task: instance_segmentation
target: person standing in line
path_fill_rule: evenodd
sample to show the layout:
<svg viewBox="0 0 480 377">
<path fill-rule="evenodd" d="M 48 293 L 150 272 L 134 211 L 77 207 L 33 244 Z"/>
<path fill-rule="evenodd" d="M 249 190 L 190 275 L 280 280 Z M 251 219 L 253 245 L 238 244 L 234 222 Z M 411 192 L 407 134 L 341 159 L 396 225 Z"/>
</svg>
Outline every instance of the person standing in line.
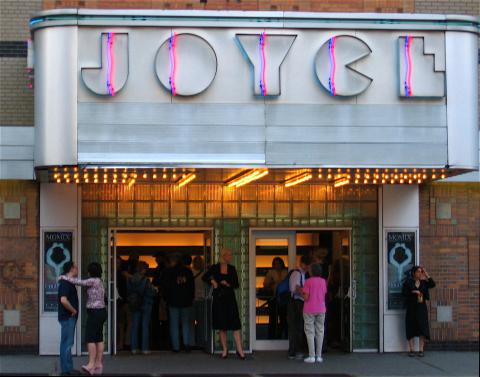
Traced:
<svg viewBox="0 0 480 377">
<path fill-rule="evenodd" d="M 213 287 L 212 298 L 212 318 L 213 330 L 220 330 L 220 339 L 222 347 L 222 360 L 228 357 L 227 331 L 233 331 L 237 355 L 242 360 L 246 359 L 242 346 L 241 334 L 240 333 L 241 325 L 237 303 L 234 290 L 239 288 L 238 276 L 235 268 L 231 263 L 233 256 L 232 249 L 224 248 L 220 251 L 221 262 L 211 266 L 207 272 L 203 275 L 203 280 L 208 283 Z"/>
<path fill-rule="evenodd" d="M 205 264 L 204 259 L 200 256 L 196 256 L 193 260 L 192 267 L 192 271 L 194 279 L 195 289 L 193 308 L 193 318 L 192 322 L 194 323 L 194 343 L 196 347 L 204 347 L 206 342 L 205 331 L 205 282 L 202 280 L 205 273 Z"/>
<path fill-rule="evenodd" d="M 322 265 L 318 264 L 312 264 L 310 269 L 311 273 L 311 277 L 306 281 L 302 292 L 304 300 L 303 314 L 304 322 L 304 329 L 307 340 L 309 356 L 303 360 L 307 363 L 322 362 L 322 350 L 324 330 L 324 324 L 326 311 L 325 298 L 327 291 L 327 287 L 326 280 L 322 276 Z"/>
<path fill-rule="evenodd" d="M 153 303 L 157 292 L 157 290 L 145 276 L 148 267 L 147 263 L 140 261 L 137 265 L 136 271 L 127 284 L 127 301 L 132 314 L 131 343 L 131 353 L 136 355 L 139 351 L 139 331 L 141 327 L 141 350 L 143 354 L 150 354 L 150 326 Z"/>
<path fill-rule="evenodd" d="M 79 304 L 77 291 L 74 285 L 65 280 L 60 280 L 58 284 L 58 318 L 61 328 L 60 351 L 60 357 L 61 375 L 77 375 L 81 372 L 73 369 L 73 360 L 71 352 L 71 349 L 74 343 L 75 330 L 78 317 Z M 71 261 L 65 263 L 63 267 L 63 274 L 71 278 L 75 278 L 78 274 L 78 270 L 76 265 Z"/>
<path fill-rule="evenodd" d="M 311 263 L 311 257 L 307 255 L 303 255 L 300 260 L 300 264 L 299 268 L 291 272 L 289 280 L 289 290 L 291 295 L 287 310 L 288 333 L 289 345 L 288 355 L 289 359 L 303 359 L 306 351 L 306 340 L 304 330 L 303 310 L 304 304 L 304 300 L 302 292 L 306 278 L 306 274 Z"/>
<path fill-rule="evenodd" d="M 87 287 L 87 301 L 86 305 L 87 311 L 87 315 L 85 335 L 85 340 L 87 344 L 89 359 L 88 364 L 81 366 L 83 370 L 90 375 L 103 373 L 103 361 L 104 343 L 103 330 L 104 324 L 107 318 L 106 300 L 104 284 L 101 278 L 102 274 L 102 269 L 99 263 L 94 262 L 89 264 L 88 269 L 89 278 L 85 280 L 81 280 L 67 275 L 63 275 L 59 278 L 72 284 Z"/>
<path fill-rule="evenodd" d="M 164 285 L 166 294 L 166 298 L 169 310 L 170 328 L 170 334 L 172 351 L 176 353 L 180 351 L 180 338 L 179 329 L 181 324 L 182 330 L 184 348 L 186 352 L 190 352 L 192 344 L 191 345 L 192 315 L 192 307 L 194 296 L 194 278 L 191 270 L 184 265 L 185 259 L 175 254 L 172 259 L 174 266 L 167 270 L 164 279 Z"/>
<path fill-rule="evenodd" d="M 423 267 L 419 266 L 414 266 L 411 271 L 411 277 L 405 281 L 402 288 L 402 292 L 406 299 L 406 335 L 409 345 L 409 357 L 415 356 L 414 347 L 414 338 L 419 336 L 419 349 L 418 356 L 423 358 L 425 341 L 430 339 L 429 323 L 428 318 L 428 311 L 426 301 L 430 299 L 429 289 L 434 288 L 436 284 Z"/>
</svg>

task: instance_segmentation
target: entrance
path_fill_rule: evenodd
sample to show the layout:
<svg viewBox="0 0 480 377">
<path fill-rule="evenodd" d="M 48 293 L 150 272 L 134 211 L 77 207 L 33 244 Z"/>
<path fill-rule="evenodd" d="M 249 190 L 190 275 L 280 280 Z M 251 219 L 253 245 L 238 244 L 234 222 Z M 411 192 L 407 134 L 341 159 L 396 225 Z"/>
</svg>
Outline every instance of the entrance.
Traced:
<svg viewBox="0 0 480 377">
<path fill-rule="evenodd" d="M 250 241 L 250 308 L 250 317 L 255 319 L 255 323 L 250 328 L 250 339 L 253 350 L 288 350 L 288 328 L 286 319 L 287 311 L 285 304 L 278 300 L 275 294 L 276 287 L 280 281 L 286 277 L 289 270 L 298 267 L 301 255 L 310 255 L 317 263 L 321 262 L 325 269 L 324 273 L 327 280 L 328 292 L 326 299 L 327 305 L 327 313 L 325 327 L 325 345 L 327 349 L 351 352 L 351 264 L 350 229 L 319 230 L 305 229 L 306 230 L 252 230 Z"/>
<path fill-rule="evenodd" d="M 143 262 L 147 265 L 146 276 L 159 291 L 155 298 L 150 318 L 149 333 L 149 351 L 156 351 L 171 350 L 170 337 L 170 324 L 167 305 L 165 299 L 165 293 L 162 289 L 165 277 L 164 270 L 178 259 L 193 271 L 196 285 L 202 286 L 196 290 L 196 295 L 192 311 L 192 328 L 193 332 L 191 339 L 196 349 L 202 349 L 208 352 L 212 351 L 212 342 L 209 325 L 209 305 L 204 284 L 201 280 L 201 274 L 211 263 L 211 229 L 170 229 L 110 229 L 111 241 L 111 262 L 111 278 L 110 285 L 115 293 L 111 296 L 111 329 L 113 349 L 113 353 L 131 350 L 130 343 L 132 328 L 132 316 L 127 304 L 127 280 L 133 273 L 137 264 Z M 141 330 L 138 335 L 141 339 Z M 182 335 L 180 341 L 182 345 Z M 200 270 L 194 269 L 200 267 Z"/>
</svg>

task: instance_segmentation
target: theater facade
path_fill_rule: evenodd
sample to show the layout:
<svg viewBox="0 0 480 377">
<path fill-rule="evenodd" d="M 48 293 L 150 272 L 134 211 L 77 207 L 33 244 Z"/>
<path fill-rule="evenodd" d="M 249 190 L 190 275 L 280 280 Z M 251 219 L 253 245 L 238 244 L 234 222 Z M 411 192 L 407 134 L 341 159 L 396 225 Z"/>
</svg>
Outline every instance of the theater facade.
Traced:
<svg viewBox="0 0 480 377">
<path fill-rule="evenodd" d="M 99 261 L 106 272 L 110 307 L 106 339 L 110 353 L 118 352 L 118 331 L 116 261 L 137 252 L 154 269 L 156 254 L 174 250 L 200 256 L 209 264 L 217 261 L 222 247 L 231 247 L 241 283 L 237 295 L 241 313 L 243 342 L 248 350 L 285 349 L 287 343 L 276 319 L 273 327 L 268 305 L 272 295 L 262 285 L 274 257 L 280 257 L 292 269 L 300 256 L 319 248 L 327 251 L 334 314 L 328 324 L 334 346 L 346 351 L 372 351 L 387 352 L 405 350 L 404 317 L 400 287 L 408 267 L 421 262 L 419 248 L 419 187 L 426 183 L 478 170 L 478 21 L 477 17 L 403 14 L 363 14 L 208 11 L 146 11 L 61 9 L 39 13 L 30 20 L 35 103 L 34 168 L 18 163 L 15 168 L 19 175 L 34 175 L 40 186 L 40 227 L 39 354 L 57 354 L 60 329 L 56 320 L 55 278 L 65 260 L 76 260 L 84 276 L 88 262 Z M 83 312 L 77 330 L 77 352 L 81 353 L 85 316 Z M 205 350 L 213 351 L 217 344 L 207 325 Z"/>
</svg>

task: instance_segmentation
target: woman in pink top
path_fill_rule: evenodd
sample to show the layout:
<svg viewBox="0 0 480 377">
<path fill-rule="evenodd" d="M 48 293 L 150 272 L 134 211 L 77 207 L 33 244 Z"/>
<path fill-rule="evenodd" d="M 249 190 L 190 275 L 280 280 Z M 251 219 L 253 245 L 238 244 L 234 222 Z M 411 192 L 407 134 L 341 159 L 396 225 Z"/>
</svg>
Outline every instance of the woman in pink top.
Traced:
<svg viewBox="0 0 480 377">
<path fill-rule="evenodd" d="M 307 279 L 303 288 L 304 306 L 303 310 L 304 324 L 304 329 L 307 340 L 309 355 L 304 361 L 307 363 L 322 362 L 322 346 L 324 335 L 324 325 L 326 309 L 325 298 L 327 291 L 326 281 L 321 277 L 322 273 L 322 266 L 319 264 L 313 264 L 311 267 L 311 277 Z"/>
<path fill-rule="evenodd" d="M 86 305 L 87 311 L 87 316 L 85 338 L 87 345 L 89 357 L 89 361 L 87 365 L 82 366 L 82 369 L 89 374 L 102 374 L 103 370 L 103 354 L 104 350 L 103 331 L 104 324 L 107 318 L 107 312 L 105 302 L 105 289 L 101 278 L 102 274 L 102 269 L 99 263 L 91 263 L 88 267 L 89 278 L 85 280 L 81 280 L 76 278 L 71 278 L 64 275 L 59 278 L 68 281 L 73 284 L 85 287 L 87 287 L 87 301 Z"/>
</svg>

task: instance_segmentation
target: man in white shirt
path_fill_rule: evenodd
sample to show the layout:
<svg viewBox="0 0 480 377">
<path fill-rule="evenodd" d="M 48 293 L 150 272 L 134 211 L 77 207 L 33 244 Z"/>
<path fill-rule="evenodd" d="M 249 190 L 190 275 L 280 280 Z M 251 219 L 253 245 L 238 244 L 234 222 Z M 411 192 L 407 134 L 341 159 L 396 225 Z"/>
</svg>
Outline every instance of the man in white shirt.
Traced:
<svg viewBox="0 0 480 377">
<path fill-rule="evenodd" d="M 303 287 L 305 282 L 306 276 L 311 260 L 310 256 L 303 255 L 300 260 L 300 267 L 292 272 L 289 279 L 289 284 L 291 296 L 288 306 L 288 315 L 287 313 L 288 328 L 289 348 L 288 355 L 289 359 L 303 359 L 306 352 L 307 345 L 304 331 L 303 314 L 303 307 L 304 303 L 302 293 Z"/>
</svg>

